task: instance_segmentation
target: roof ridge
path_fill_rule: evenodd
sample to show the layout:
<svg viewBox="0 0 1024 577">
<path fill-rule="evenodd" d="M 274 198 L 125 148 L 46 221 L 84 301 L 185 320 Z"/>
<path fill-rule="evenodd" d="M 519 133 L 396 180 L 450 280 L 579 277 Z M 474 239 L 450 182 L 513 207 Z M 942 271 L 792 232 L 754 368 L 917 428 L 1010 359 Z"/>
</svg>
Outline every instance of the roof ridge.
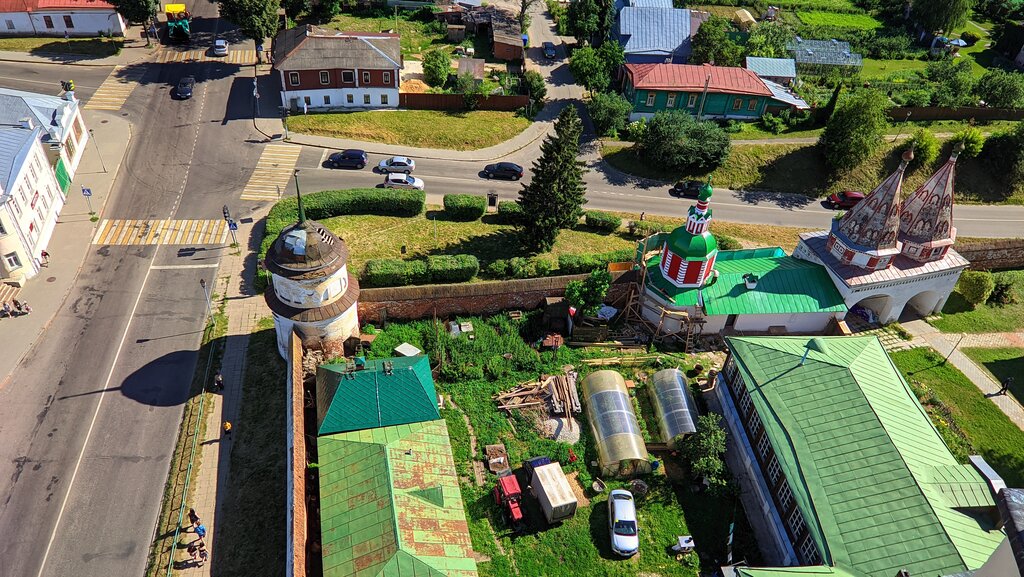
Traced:
<svg viewBox="0 0 1024 577">
<path fill-rule="evenodd" d="M 398 68 L 402 68 L 402 66 L 396 62 L 391 57 L 387 55 L 370 41 L 370 37 L 356 36 L 356 38 L 360 39 L 368 46 L 390 62 Z"/>
</svg>

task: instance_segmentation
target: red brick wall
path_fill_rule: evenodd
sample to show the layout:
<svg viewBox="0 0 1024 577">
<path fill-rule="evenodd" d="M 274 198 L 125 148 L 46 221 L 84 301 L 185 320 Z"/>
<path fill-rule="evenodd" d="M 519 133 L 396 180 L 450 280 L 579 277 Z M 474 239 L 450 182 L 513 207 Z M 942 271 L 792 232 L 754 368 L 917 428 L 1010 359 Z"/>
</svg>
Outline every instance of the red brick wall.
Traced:
<svg viewBox="0 0 1024 577">
<path fill-rule="evenodd" d="M 292 472 L 293 490 L 290 498 L 293 506 L 292 526 L 289 532 L 293 554 L 291 561 L 291 577 L 306 577 L 307 525 L 306 500 L 306 454 L 304 421 L 303 358 L 303 348 L 297 335 L 293 331 L 289 346 L 289 356 L 291 380 L 291 397 L 290 401 L 293 442 L 292 453 Z"/>
<path fill-rule="evenodd" d="M 954 245 L 955 249 L 963 256 L 971 262 L 971 269 L 978 270 L 986 270 L 1016 268 L 1024 268 L 1024 239 L 1007 239 L 1005 240 L 996 240 L 965 245 Z"/>
<path fill-rule="evenodd" d="M 508 44 L 497 41 L 493 43 L 493 54 L 495 58 L 510 61 L 518 61 L 524 59 L 524 48 L 522 44 Z"/>
</svg>

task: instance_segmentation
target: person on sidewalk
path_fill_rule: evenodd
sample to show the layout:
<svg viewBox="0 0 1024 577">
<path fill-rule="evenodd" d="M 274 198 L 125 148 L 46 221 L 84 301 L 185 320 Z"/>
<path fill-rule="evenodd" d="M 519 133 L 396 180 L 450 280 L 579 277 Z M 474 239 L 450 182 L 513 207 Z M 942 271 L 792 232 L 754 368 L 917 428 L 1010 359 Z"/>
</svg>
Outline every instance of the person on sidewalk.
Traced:
<svg viewBox="0 0 1024 577">
<path fill-rule="evenodd" d="M 224 381 L 222 373 L 218 370 L 215 375 L 214 380 L 214 387 L 215 391 L 223 391 L 224 387 Z"/>
<path fill-rule="evenodd" d="M 198 542 L 202 543 L 206 535 L 207 531 L 206 527 L 201 523 L 195 527 L 195 532 L 198 538 L 192 542 L 194 543 Z"/>
<path fill-rule="evenodd" d="M 25 315 L 29 315 L 32 311 L 32 310 L 31 306 L 26 302 L 28 301 L 24 301 L 21 303 Z"/>
<path fill-rule="evenodd" d="M 190 523 L 190 527 L 194 529 L 196 527 L 200 524 L 200 519 L 196 512 L 195 512 L 194 508 L 190 508 L 188 515 Z"/>
<path fill-rule="evenodd" d="M 1010 376 L 1003 380 L 1001 387 L 998 393 L 1000 395 L 1007 395 L 1009 388 L 1013 385 L 1014 381 L 1014 377 Z"/>
<path fill-rule="evenodd" d="M 208 561 L 209 555 L 204 543 L 201 543 L 198 552 L 198 559 L 197 566 L 202 567 Z"/>
<path fill-rule="evenodd" d="M 232 427 L 232 423 L 229 421 L 225 421 L 223 424 L 223 431 L 224 437 L 229 438 L 231 437 Z"/>
<path fill-rule="evenodd" d="M 44 262 L 43 261 L 44 266 L 48 266 L 49 262 L 50 255 L 47 251 L 43 250 L 40 254 Z"/>
<path fill-rule="evenodd" d="M 187 551 L 191 559 L 193 564 L 197 564 L 197 556 L 199 551 L 199 547 L 194 541 L 187 546 Z"/>
<path fill-rule="evenodd" d="M 13 316 L 12 309 L 10 303 L 4 301 L 2 308 L 2 314 L 1 316 L 5 317 L 9 317 Z"/>
</svg>

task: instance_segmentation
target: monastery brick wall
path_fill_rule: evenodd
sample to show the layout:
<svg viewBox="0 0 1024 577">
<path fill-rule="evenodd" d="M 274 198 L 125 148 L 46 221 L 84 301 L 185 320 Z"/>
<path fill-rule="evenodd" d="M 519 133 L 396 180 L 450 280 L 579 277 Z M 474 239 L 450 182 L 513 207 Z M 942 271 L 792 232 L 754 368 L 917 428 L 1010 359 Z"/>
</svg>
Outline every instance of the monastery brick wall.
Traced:
<svg viewBox="0 0 1024 577">
<path fill-rule="evenodd" d="M 971 262 L 971 270 L 994 270 L 1012 268 L 1024 268 L 1024 238 L 1013 239 L 995 240 L 960 246 L 955 244 L 955 249 L 963 256 Z"/>
</svg>

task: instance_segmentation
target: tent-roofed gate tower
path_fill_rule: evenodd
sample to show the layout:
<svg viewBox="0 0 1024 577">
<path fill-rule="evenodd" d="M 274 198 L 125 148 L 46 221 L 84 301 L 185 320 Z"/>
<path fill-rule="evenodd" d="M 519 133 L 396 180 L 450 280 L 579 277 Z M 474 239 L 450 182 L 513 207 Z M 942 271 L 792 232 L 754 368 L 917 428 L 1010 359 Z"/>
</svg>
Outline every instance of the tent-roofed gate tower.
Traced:
<svg viewBox="0 0 1024 577">
<path fill-rule="evenodd" d="M 804 233 L 792 256 L 824 265 L 848 307 L 858 305 L 873 310 L 882 324 L 897 321 L 908 305 L 918 313 L 926 315 L 940 312 L 964 269 L 970 263 L 952 248 L 957 234 L 953 219 L 956 160 L 963 147 L 958 145 L 944 165 L 902 202 L 900 198 L 904 173 L 913 156 L 911 149 L 905 152 L 898 168 L 862 201 L 840 218 L 833 221 L 830 230 Z"/>
</svg>

